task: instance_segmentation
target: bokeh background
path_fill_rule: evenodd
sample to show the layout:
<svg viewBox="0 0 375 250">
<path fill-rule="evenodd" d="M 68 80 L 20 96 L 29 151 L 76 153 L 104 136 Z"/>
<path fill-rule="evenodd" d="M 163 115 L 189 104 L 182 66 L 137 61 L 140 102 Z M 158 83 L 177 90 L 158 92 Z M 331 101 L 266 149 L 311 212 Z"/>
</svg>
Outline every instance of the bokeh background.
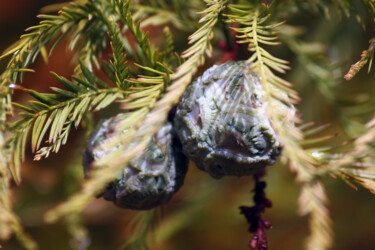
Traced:
<svg viewBox="0 0 375 250">
<path fill-rule="evenodd" d="M 168 206 L 164 208 L 154 235 L 150 240 L 150 249 L 207 250 L 246 249 L 250 236 L 245 218 L 239 212 L 239 205 L 252 205 L 252 194 L 253 182 L 251 177 L 228 177 L 214 181 L 210 176 L 191 165 L 184 185 Z M 360 52 L 367 47 L 369 38 L 373 35 L 373 30 L 364 31 L 354 17 L 339 19 L 332 18 L 328 20 L 318 14 L 299 14 L 288 20 L 288 24 L 304 25 L 306 29 L 304 39 L 325 44 L 335 44 L 335 49 L 328 51 L 329 59 L 334 63 L 341 62 L 334 70 L 339 79 L 336 85 L 328 87 L 314 79 L 288 49 L 281 47 L 277 53 L 281 57 L 290 60 L 293 70 L 286 75 L 303 97 L 299 108 L 305 121 L 314 121 L 318 124 L 333 123 L 326 133 L 341 132 L 340 140 L 356 133 L 356 129 L 339 113 L 349 107 L 330 102 L 324 94 L 325 88 L 341 91 L 346 94 L 364 93 L 370 96 L 374 94 L 373 80 L 374 73 L 366 74 L 365 70 L 350 82 L 344 82 L 343 77 L 350 65 L 359 59 Z M 30 151 L 22 169 L 23 183 L 19 186 L 13 186 L 14 209 L 20 217 L 26 230 L 38 243 L 43 250 L 54 249 L 58 250 L 73 249 L 74 243 L 64 223 L 46 224 L 43 220 L 44 213 L 69 197 L 73 192 L 78 190 L 83 180 L 83 171 L 81 165 L 82 153 L 85 143 L 85 130 L 81 128 L 71 133 L 67 144 L 60 152 L 40 161 L 32 161 L 32 156 Z M 333 249 L 375 249 L 374 237 L 375 233 L 375 196 L 360 187 L 357 192 L 340 180 L 326 177 L 324 181 L 330 201 L 329 206 L 331 215 L 334 222 L 335 242 Z M 267 232 L 270 250 L 303 249 L 304 238 L 308 235 L 308 219 L 297 215 L 299 188 L 287 166 L 278 163 L 267 168 L 267 196 L 273 201 L 273 207 L 267 210 L 264 216 L 274 227 Z M 120 209 L 102 199 L 98 199 L 91 202 L 84 212 L 83 218 L 90 234 L 90 244 L 88 249 L 117 249 L 134 231 L 132 218 L 140 214 L 133 211 Z M 0 50 L 2 51 L 16 41 L 26 28 L 38 23 L 36 16 L 44 5 L 63 1 L 21 0 L 0 0 Z M 24 86 L 45 92 L 52 86 L 58 85 L 50 71 L 69 77 L 73 71 L 72 52 L 67 50 L 64 41 L 56 50 L 48 62 L 37 60 L 32 66 L 37 72 L 25 76 Z M 2 249 L 23 249 L 13 237 L 9 242 L 2 243 Z M 17 102 L 26 103 L 29 96 L 17 91 L 14 97 Z M 364 122 L 371 117 L 371 113 L 364 113 L 354 122 Z M 0 71 L 6 66 L 7 60 L 0 60 Z M 108 116 L 105 111 L 96 115 L 97 118 Z M 186 43 L 186 39 L 175 38 L 177 43 Z M 155 33 L 158 33 L 156 28 L 148 28 Z M 215 62 L 215 58 L 207 64 Z"/>
</svg>

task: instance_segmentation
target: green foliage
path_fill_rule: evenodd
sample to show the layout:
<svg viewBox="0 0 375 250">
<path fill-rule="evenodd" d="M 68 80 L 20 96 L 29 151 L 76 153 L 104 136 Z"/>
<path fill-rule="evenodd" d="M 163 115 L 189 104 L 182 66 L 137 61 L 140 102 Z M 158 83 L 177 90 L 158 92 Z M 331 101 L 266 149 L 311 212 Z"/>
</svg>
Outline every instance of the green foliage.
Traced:
<svg viewBox="0 0 375 250">
<path fill-rule="evenodd" d="M 81 190 L 70 197 L 67 201 L 46 213 L 45 221 L 52 222 L 64 217 L 71 232 L 78 232 L 78 242 L 86 236 L 86 232 L 81 226 L 79 215 L 90 201 L 103 190 L 107 183 L 119 175 L 123 166 L 147 146 L 151 138 L 160 128 L 165 121 L 171 108 L 176 105 L 207 56 L 211 57 L 217 41 L 213 40 L 215 35 L 224 36 L 234 31 L 238 45 L 247 44 L 249 69 L 258 74 L 266 94 L 264 101 L 273 126 L 284 146 L 283 156 L 301 186 L 299 209 L 301 215 L 309 214 L 311 234 L 307 242 L 307 249 L 328 249 L 332 244 L 331 220 L 326 205 L 327 199 L 321 179 L 328 174 L 340 177 L 351 185 L 348 179 L 355 181 L 374 193 L 375 181 L 373 158 L 369 154 L 373 149 L 372 142 L 375 136 L 374 119 L 367 124 L 364 133 L 356 138 L 336 144 L 330 142 L 336 135 L 319 135 L 327 126 L 313 128 L 311 123 L 300 126 L 300 115 L 295 105 L 302 99 L 283 75 L 290 69 L 289 62 L 272 55 L 273 47 L 280 45 L 280 38 L 304 65 L 305 69 L 320 85 L 327 100 L 334 104 L 340 103 L 334 78 L 328 73 L 327 60 L 316 59 L 321 47 L 312 51 L 305 50 L 303 38 L 297 38 L 298 27 L 282 26 L 294 11 L 307 11 L 315 14 L 319 11 L 331 19 L 336 10 L 345 16 L 354 15 L 362 25 L 366 25 L 364 10 L 374 19 L 375 9 L 372 1 L 361 1 L 360 5 L 349 1 L 275 1 L 270 5 L 263 3 L 269 1 L 239 1 L 237 5 L 227 0 L 205 0 L 206 8 L 196 14 L 197 8 L 204 9 L 200 1 L 142 1 L 138 3 L 122 0 L 90 0 L 72 2 L 64 7 L 55 15 L 40 14 L 41 24 L 28 28 L 19 41 L 6 50 L 0 58 L 10 57 L 8 65 L 0 77 L 0 222 L 4 226 L 0 231 L 0 239 L 8 239 L 13 230 L 28 249 L 37 247 L 23 232 L 19 219 L 13 212 L 9 197 L 9 183 L 12 177 L 18 185 L 21 181 L 20 170 L 29 137 L 34 160 L 39 160 L 60 149 L 68 141 L 68 137 L 73 128 L 77 128 L 90 112 L 95 112 L 113 106 L 116 101 L 125 112 L 120 122 L 115 126 L 113 135 L 100 146 L 107 149 L 122 142 L 119 148 L 95 163 L 95 168 L 83 185 Z M 52 87 L 52 93 L 42 93 L 21 86 L 23 73 L 34 72 L 29 68 L 39 55 L 47 59 L 65 37 L 74 53 L 75 72 L 69 79 L 52 72 L 62 88 Z M 144 216 L 140 215 L 137 233 L 125 244 L 138 250 L 147 246 L 145 239 L 149 231 L 153 231 L 158 217 L 153 211 Z M 372 39 L 369 48 L 363 52 L 361 60 L 352 66 L 345 78 L 350 80 L 368 61 L 370 70 L 375 46 Z M 175 50 L 175 30 L 194 32 L 189 36 L 188 47 L 180 56 Z M 163 27 L 163 46 L 157 46 L 143 29 L 150 25 Z M 26 92 L 35 99 L 29 101 L 27 106 L 11 101 L 14 89 Z M 11 123 L 7 119 L 14 108 L 20 109 L 19 119 Z M 107 46 L 112 50 L 109 60 L 102 59 L 102 53 Z M 228 26 L 220 24 L 225 34 L 216 29 L 220 20 L 224 20 Z M 108 78 L 104 81 L 97 75 L 100 69 Z M 4 139 L 5 129 L 12 134 L 6 142 Z M 344 149 L 345 144 L 351 144 L 352 148 Z"/>
<path fill-rule="evenodd" d="M 106 107 L 118 98 L 123 96 L 122 90 L 118 88 L 110 88 L 108 84 L 98 78 L 84 66 L 81 64 L 82 78 L 75 78 L 75 82 L 70 81 L 54 73 L 53 75 L 67 90 L 54 87 L 52 89 L 56 94 L 39 93 L 33 90 L 18 87 L 34 97 L 38 101 L 30 101 L 30 108 L 16 103 L 13 105 L 26 111 L 22 113 L 23 119 L 9 125 L 9 130 L 13 132 L 14 136 L 9 140 L 8 144 L 9 150 L 14 153 L 11 168 L 12 174 L 15 180 L 20 180 L 19 169 L 20 161 L 24 159 L 27 136 L 33 126 L 31 137 L 31 142 L 32 152 L 36 152 L 35 159 L 38 160 L 43 156 L 48 156 L 50 152 L 58 152 L 61 145 L 64 145 L 67 141 L 69 133 L 73 125 L 77 128 L 84 115 L 87 110 L 97 111 Z M 43 139 L 47 134 L 49 130 L 48 141 L 49 146 L 41 148 Z"/>
</svg>

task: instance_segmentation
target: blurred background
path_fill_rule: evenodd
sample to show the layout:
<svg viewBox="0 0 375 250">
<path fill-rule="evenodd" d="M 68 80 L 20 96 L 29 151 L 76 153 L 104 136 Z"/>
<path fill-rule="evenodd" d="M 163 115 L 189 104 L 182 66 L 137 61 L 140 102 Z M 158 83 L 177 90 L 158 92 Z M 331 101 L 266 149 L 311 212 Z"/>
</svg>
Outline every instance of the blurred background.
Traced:
<svg viewBox="0 0 375 250">
<path fill-rule="evenodd" d="M 299 107 L 305 121 L 313 121 L 317 124 L 333 123 L 326 133 L 341 132 L 340 140 L 355 136 L 361 130 L 357 123 L 363 123 L 372 117 L 373 111 L 353 110 L 351 104 L 344 97 L 359 93 L 359 99 L 366 101 L 374 94 L 374 73 L 367 74 L 364 69 L 351 82 L 344 82 L 343 76 L 352 64 L 358 60 L 362 50 L 368 48 L 368 40 L 374 35 L 371 29 L 364 31 L 354 17 L 338 19 L 331 17 L 328 22 L 322 15 L 307 13 L 292 15 L 287 24 L 306 27 L 292 30 L 302 39 L 311 43 L 288 44 L 288 37 L 284 36 L 284 45 L 275 51 L 279 57 L 290 60 L 292 69 L 286 76 L 300 93 L 302 101 Z M 246 249 L 251 236 L 248 232 L 248 224 L 237 208 L 242 205 L 252 206 L 252 190 L 254 183 L 251 177 L 226 177 L 219 180 L 215 180 L 191 164 L 184 185 L 167 207 L 163 207 L 161 219 L 157 223 L 155 234 L 150 236 L 150 249 L 167 250 L 213 249 L 217 250 L 236 249 Z M 85 145 L 85 132 L 82 128 L 72 132 L 67 143 L 60 152 L 40 161 L 32 161 L 32 155 L 30 151 L 22 169 L 23 183 L 19 186 L 13 186 L 14 209 L 21 219 L 26 230 L 38 243 L 41 249 L 74 249 L 75 243 L 64 223 L 46 224 L 43 220 L 44 213 L 66 199 L 79 188 L 83 179 L 82 152 Z M 375 249 L 374 237 L 375 217 L 375 196 L 360 187 L 357 192 L 340 180 L 326 177 L 324 181 L 330 201 L 329 205 L 331 216 L 334 222 L 335 242 L 333 249 Z M 264 213 L 264 218 L 272 223 L 273 228 L 267 232 L 269 249 L 303 249 L 304 238 L 308 235 L 308 222 L 306 217 L 299 217 L 296 212 L 299 187 L 288 167 L 279 163 L 268 167 L 265 179 L 267 183 L 266 194 L 273 203 L 273 207 Z M 137 212 L 121 209 L 102 199 L 96 199 L 84 210 L 83 219 L 90 236 L 89 249 L 118 249 L 135 231 L 132 218 L 138 216 L 145 221 L 152 212 Z M 44 5 L 63 1 L 21 0 L 14 1 L 0 0 L 0 51 L 4 50 L 18 39 L 24 33 L 24 29 L 38 23 L 36 16 Z M 73 71 L 72 53 L 62 42 L 47 63 L 40 59 L 32 66 L 37 72 L 25 75 L 23 86 L 47 93 L 50 87 L 59 85 L 49 72 L 53 71 L 69 78 Z M 330 67 L 320 68 L 313 64 L 321 65 L 321 57 L 304 58 L 293 56 L 296 50 L 301 49 L 319 51 L 324 44 L 328 46 L 327 56 Z M 3 249 L 23 249 L 13 237 L 9 242 L 3 243 Z M 14 98 L 17 102 L 26 103 L 29 97 L 24 93 L 16 92 Z M 0 60 L 0 71 L 5 68 L 8 59 Z M 207 64 L 212 64 L 222 55 L 216 55 Z M 186 43 L 186 39 L 179 40 L 176 36 L 176 43 Z M 105 112 L 96 114 L 97 118 L 106 116 Z M 333 74 L 335 81 L 329 80 L 328 73 Z M 368 27 L 375 27 L 371 22 Z"/>
</svg>

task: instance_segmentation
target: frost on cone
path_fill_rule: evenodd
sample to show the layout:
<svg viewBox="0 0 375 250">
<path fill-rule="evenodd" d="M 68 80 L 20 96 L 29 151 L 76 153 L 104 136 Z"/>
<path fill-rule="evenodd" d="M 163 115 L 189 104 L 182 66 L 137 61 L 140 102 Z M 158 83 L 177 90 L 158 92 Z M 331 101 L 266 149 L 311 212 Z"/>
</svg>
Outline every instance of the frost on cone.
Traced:
<svg viewBox="0 0 375 250">
<path fill-rule="evenodd" d="M 280 142 L 267 117 L 264 103 L 262 103 L 264 92 L 257 76 L 249 70 L 249 65 L 242 61 L 237 62 L 228 62 L 221 65 L 216 65 L 205 71 L 203 75 L 190 84 L 177 108 L 175 120 L 175 128 L 182 143 L 184 152 L 200 169 L 205 171 L 215 178 L 220 178 L 225 175 L 233 175 L 238 176 L 251 175 L 263 169 L 266 165 L 274 164 L 281 150 Z"/>
<path fill-rule="evenodd" d="M 173 136 L 172 125 L 167 122 L 153 138 L 147 149 L 131 161 L 124 168 L 122 175 L 108 185 L 102 195 L 107 200 L 122 208 L 128 208 L 141 210 L 148 209 L 165 204 L 169 201 L 174 193 L 182 186 L 187 169 L 187 159 L 182 153 L 181 146 L 176 136 Z M 84 153 L 84 168 L 86 173 L 91 169 L 93 161 L 98 159 L 106 155 L 116 149 L 106 150 L 106 151 L 98 147 L 102 142 L 110 136 L 111 131 L 111 127 L 116 121 L 116 116 L 107 120 L 103 120 L 91 134 Z"/>
</svg>

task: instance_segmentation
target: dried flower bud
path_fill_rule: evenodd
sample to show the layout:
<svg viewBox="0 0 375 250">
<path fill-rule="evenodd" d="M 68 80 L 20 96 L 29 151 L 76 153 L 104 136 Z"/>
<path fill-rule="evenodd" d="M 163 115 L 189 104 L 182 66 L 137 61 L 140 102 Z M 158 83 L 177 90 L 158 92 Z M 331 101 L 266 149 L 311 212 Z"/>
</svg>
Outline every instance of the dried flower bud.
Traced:
<svg viewBox="0 0 375 250">
<path fill-rule="evenodd" d="M 217 178 L 227 175 L 241 176 L 254 174 L 263 169 L 267 165 L 275 163 L 281 149 L 277 135 L 271 126 L 265 110 L 265 105 L 262 101 L 265 93 L 256 75 L 249 71 L 249 66 L 243 61 L 237 62 L 228 62 L 221 65 L 216 65 L 205 71 L 203 75 L 190 84 L 177 108 L 175 120 L 175 127 L 183 146 L 184 153 L 202 170 Z"/>
<path fill-rule="evenodd" d="M 122 175 L 108 185 L 102 195 L 107 200 L 122 208 L 128 208 L 141 210 L 148 209 L 167 203 L 175 192 L 182 186 L 187 169 L 187 158 L 182 154 L 181 145 L 175 135 L 173 137 L 172 125 L 167 122 L 153 138 L 147 149 L 131 161 L 124 168 Z M 104 150 L 97 146 L 110 136 L 111 132 L 111 126 L 116 122 L 116 117 L 107 120 L 103 120 L 93 132 L 90 137 L 84 155 L 84 166 L 86 174 L 90 169 L 93 161 L 99 159 L 116 149 Z"/>
</svg>

